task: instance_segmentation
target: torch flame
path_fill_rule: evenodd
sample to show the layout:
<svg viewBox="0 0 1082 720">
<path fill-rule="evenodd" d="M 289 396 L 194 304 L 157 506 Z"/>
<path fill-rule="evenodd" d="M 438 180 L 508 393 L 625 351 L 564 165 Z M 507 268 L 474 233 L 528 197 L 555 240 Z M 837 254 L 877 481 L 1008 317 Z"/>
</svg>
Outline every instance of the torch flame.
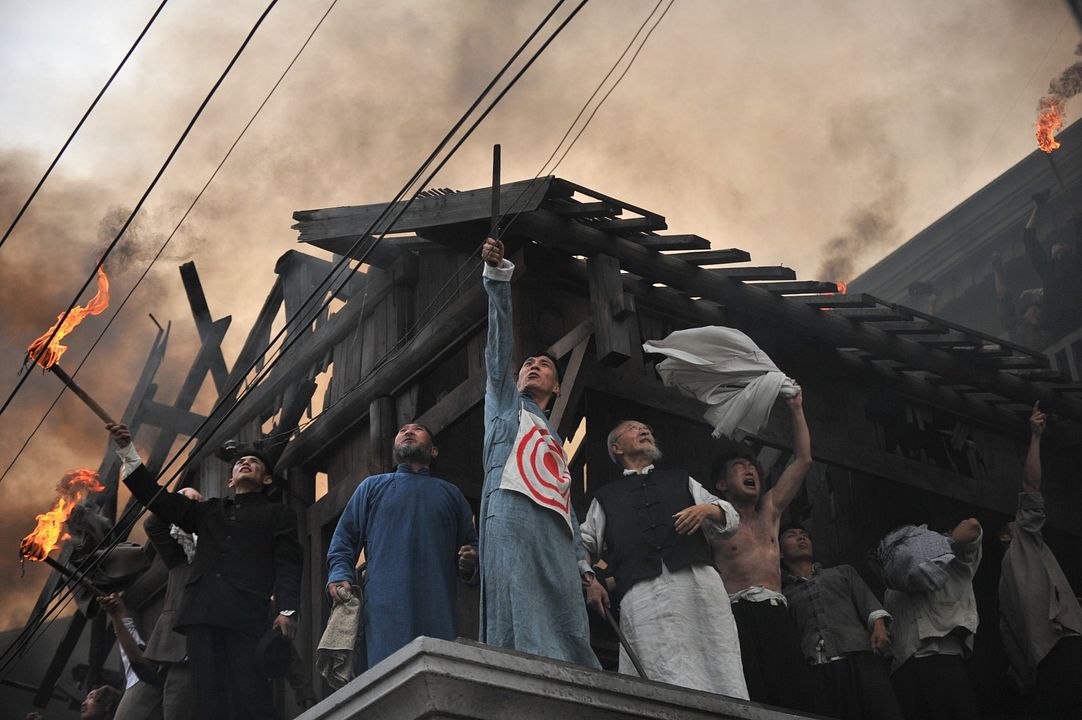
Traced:
<svg viewBox="0 0 1082 720">
<path fill-rule="evenodd" d="M 57 486 L 58 498 L 50 512 L 36 516 L 37 526 L 33 532 L 23 538 L 20 544 L 20 555 L 35 561 L 41 561 L 62 542 L 71 537 L 62 529 L 73 509 L 92 492 L 100 492 L 105 488 L 100 484 L 98 473 L 87 469 L 74 469 L 64 475 Z"/>
<path fill-rule="evenodd" d="M 100 266 L 97 271 L 98 275 L 98 288 L 96 294 L 85 307 L 76 306 L 71 311 L 58 330 L 56 330 L 64 313 L 58 315 L 56 323 L 40 337 L 29 345 L 27 350 L 29 358 L 33 360 L 41 350 L 55 330 L 57 331 L 37 362 L 43 368 L 48 368 L 57 363 L 68 347 L 61 345 L 60 341 L 82 322 L 87 315 L 97 315 L 103 312 L 109 306 L 109 282 L 103 270 Z"/>
<path fill-rule="evenodd" d="M 1055 140 L 1053 136 L 1056 131 L 1063 127 L 1063 117 L 1064 101 L 1063 97 L 1052 94 L 1042 98 L 1039 104 L 1039 116 L 1036 125 L 1036 136 L 1039 148 L 1048 154 L 1060 147 L 1060 143 Z"/>
</svg>

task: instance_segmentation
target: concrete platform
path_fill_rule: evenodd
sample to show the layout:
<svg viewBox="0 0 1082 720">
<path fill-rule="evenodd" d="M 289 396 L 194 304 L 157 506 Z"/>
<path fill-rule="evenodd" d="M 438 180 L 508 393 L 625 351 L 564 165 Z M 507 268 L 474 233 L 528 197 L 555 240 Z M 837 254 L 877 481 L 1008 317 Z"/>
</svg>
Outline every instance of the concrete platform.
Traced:
<svg viewBox="0 0 1082 720">
<path fill-rule="evenodd" d="M 780 720 L 811 717 L 752 703 L 575 665 L 462 640 L 451 642 L 422 637 L 418 638 L 300 716 L 300 720 L 466 720 L 615 720 L 619 718 L 643 718 L 673 720 L 700 720 L 726 718 L 753 720 Z"/>
</svg>

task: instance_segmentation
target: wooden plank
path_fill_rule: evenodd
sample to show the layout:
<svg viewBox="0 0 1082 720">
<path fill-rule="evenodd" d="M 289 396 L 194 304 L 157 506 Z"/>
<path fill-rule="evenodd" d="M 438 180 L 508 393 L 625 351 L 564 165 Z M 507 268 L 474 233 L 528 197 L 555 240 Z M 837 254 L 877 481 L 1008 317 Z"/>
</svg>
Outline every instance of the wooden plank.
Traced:
<svg viewBox="0 0 1082 720">
<path fill-rule="evenodd" d="M 206 421 L 206 417 L 193 412 L 150 400 L 145 400 L 140 409 L 146 423 L 163 428 L 173 428 L 176 433 L 189 437 L 195 434 L 200 425 Z M 172 439 L 168 444 L 172 445 Z"/>
<path fill-rule="evenodd" d="M 747 262 L 751 260 L 751 255 L 746 251 L 734 248 L 703 251 L 666 253 L 664 257 L 684 261 L 694 265 L 711 265 Z"/>
<path fill-rule="evenodd" d="M 650 235 L 631 235 L 626 238 L 645 248 L 658 251 L 695 250 L 705 250 L 710 248 L 711 244 L 709 240 L 694 234 L 677 234 L 668 236 Z"/>
<path fill-rule="evenodd" d="M 667 229 L 667 225 L 664 219 L 658 216 L 648 216 L 636 218 L 624 218 L 591 222 L 590 227 L 601 231 L 615 234 L 637 232 L 649 232 Z"/>
<path fill-rule="evenodd" d="M 1032 369 L 1049 370 L 1049 362 L 1046 356 L 1022 355 L 1011 356 L 995 358 L 991 358 L 990 362 L 997 368 L 1014 370 L 1019 369 Z M 1052 372 L 1060 372 L 1053 369 Z"/>
<path fill-rule="evenodd" d="M 158 421 L 166 421 L 174 417 L 183 422 L 190 422 L 193 414 L 189 413 L 203 384 L 208 371 L 212 371 L 216 356 L 221 356 L 220 345 L 231 322 L 231 316 L 226 317 L 212 323 L 204 337 L 200 349 L 192 363 L 173 404 L 174 410 L 188 415 L 157 415 Z M 146 467 L 157 473 L 166 461 L 176 439 L 178 428 L 168 424 L 157 424 L 160 429 L 146 461 Z M 194 434 L 199 425 L 193 426 L 186 425 L 184 435 L 189 436 Z"/>
<path fill-rule="evenodd" d="M 979 347 L 982 343 L 981 339 L 965 334 L 952 331 L 940 334 L 913 335 L 908 338 L 910 341 L 919 343 L 926 346 L 945 347 L 955 347 L 964 346 Z"/>
<path fill-rule="evenodd" d="M 879 321 L 875 322 L 875 327 L 880 330 L 893 334 L 928 334 L 945 333 L 949 332 L 947 328 L 922 321 Z"/>
<path fill-rule="evenodd" d="M 589 337 L 593 334 L 594 323 L 592 318 L 588 318 L 569 331 L 561 338 L 549 346 L 546 350 L 561 359 L 576 348 L 581 342 Z"/>
<path fill-rule="evenodd" d="M 837 308 L 832 311 L 841 317 L 861 322 L 909 321 L 910 317 L 901 313 L 890 307 L 882 306 L 868 308 L 846 308 L 848 307 Z M 876 327 L 882 329 L 877 323 Z"/>
<path fill-rule="evenodd" d="M 486 381 L 486 375 L 476 375 L 462 382 L 419 417 L 416 421 L 428 428 L 436 435 L 458 420 L 484 400 Z"/>
<path fill-rule="evenodd" d="M 603 366 L 616 367 L 629 359 L 631 354 L 629 331 L 626 320 L 626 306 L 620 274 L 620 265 L 617 259 L 605 254 L 598 254 L 587 258 L 587 271 L 589 282 L 590 303 L 596 341 L 596 352 L 598 360 Z"/>
<path fill-rule="evenodd" d="M 355 238 L 363 233 L 402 232 L 414 232 L 432 227 L 488 220 L 491 212 L 491 187 L 485 187 L 467 191 L 398 202 L 379 224 L 373 224 L 387 206 L 387 203 L 294 212 L 292 217 L 299 222 L 292 227 L 300 232 L 299 241 L 343 255 L 354 242 Z M 564 197 L 569 197 L 571 191 L 553 187 L 552 176 L 500 185 L 500 206 L 509 214 L 535 211 L 546 199 L 557 193 Z M 408 208 L 394 224 L 393 228 L 389 226 L 392 220 L 408 203 Z"/>
<path fill-rule="evenodd" d="M 562 439 L 567 439 L 569 434 L 573 432 L 581 416 L 581 402 L 586 383 L 586 377 L 589 373 L 588 351 L 591 339 L 587 338 L 572 350 L 570 362 L 561 382 L 561 390 L 550 416 L 551 423 L 557 430 L 557 435 Z"/>
<path fill-rule="evenodd" d="M 284 295 L 282 278 L 278 275 L 274 282 L 234 364 L 227 382 L 227 388 L 232 389 L 246 375 L 248 369 L 270 342 L 272 324 L 279 311 Z M 236 397 L 236 392 L 230 392 L 231 399 Z M 262 357 L 256 368 L 262 368 Z"/>
<path fill-rule="evenodd" d="M 624 211 L 620 206 L 605 202 L 591 202 L 585 203 L 573 202 L 553 204 L 552 210 L 562 216 L 572 218 L 589 218 L 619 216 Z"/>
<path fill-rule="evenodd" d="M 812 281 L 784 281 L 778 282 L 757 283 L 753 286 L 778 295 L 788 295 L 822 293 L 837 293 L 837 286 L 834 282 Z"/>
<path fill-rule="evenodd" d="M 205 342 L 212 331 L 213 320 L 205 296 L 194 262 L 189 261 L 180 266 L 182 281 L 201 340 Z M 217 392 L 222 395 L 228 386 L 229 373 L 220 347 L 211 351 L 209 359 L 210 369 Z"/>
<path fill-rule="evenodd" d="M 83 631 L 87 622 L 87 616 L 77 609 L 71 619 L 65 634 L 41 680 L 33 701 L 34 706 L 38 708 L 45 708 L 52 696 L 56 683 L 68 662 Z"/>
<path fill-rule="evenodd" d="M 713 268 L 708 271 L 733 280 L 750 281 L 783 280 L 796 280 L 796 272 L 790 268 L 782 266 L 744 266 L 732 268 Z"/>
<path fill-rule="evenodd" d="M 852 294 L 832 293 L 832 294 L 809 296 L 798 296 L 787 298 L 788 301 L 816 308 L 838 308 L 843 307 L 850 308 L 875 307 L 877 303 L 872 296 L 864 294 Z"/>
<path fill-rule="evenodd" d="M 373 399 L 369 404 L 369 451 L 368 474 L 372 475 L 387 472 L 394 468 L 392 448 L 398 429 L 394 397 L 384 396 Z"/>
</svg>

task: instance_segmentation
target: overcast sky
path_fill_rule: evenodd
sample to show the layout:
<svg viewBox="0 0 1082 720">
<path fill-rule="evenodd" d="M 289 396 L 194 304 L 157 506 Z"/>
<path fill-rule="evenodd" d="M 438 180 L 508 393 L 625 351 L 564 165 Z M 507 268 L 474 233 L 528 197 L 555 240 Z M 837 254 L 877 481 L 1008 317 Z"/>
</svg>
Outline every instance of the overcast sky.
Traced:
<svg viewBox="0 0 1082 720">
<path fill-rule="evenodd" d="M 1036 103 L 1052 77 L 1073 61 L 1079 34 L 1065 3 L 1051 0 L 852 0 L 727 2 L 720 0 L 677 0 L 640 57 L 555 174 L 666 216 L 672 232 L 696 232 L 720 247 L 747 248 L 757 264 L 788 264 L 803 278 L 849 279 L 1032 151 Z M 214 316 L 233 315 L 225 353 L 231 363 L 272 282 L 275 259 L 296 244 L 291 211 L 388 200 L 547 10 L 549 1 L 401 0 L 378 2 L 341 0 L 80 377 L 119 415 L 156 330 L 146 314 L 177 322 L 159 399 L 171 400 L 177 374 L 191 361 L 195 338 L 176 266 L 195 260 Z M 265 5 L 257 1 L 173 0 L 76 140 L 15 234 L 0 252 L 0 392 L 7 397 L 27 343 L 48 327 L 81 284 L 123 212 L 135 203 L 202 98 Z M 23 2 L 0 0 L 0 118 L 0 224 L 7 224 L 71 129 L 152 12 L 157 2 L 125 0 Z M 655 2 L 592 0 L 435 181 L 435 186 L 468 189 L 489 184 L 491 144 L 502 143 L 504 180 L 532 177 Z M 282 0 L 269 17 L 152 196 L 143 217 L 108 266 L 117 295 L 124 294 L 327 6 L 327 0 Z M 68 468 L 99 464 L 104 436 L 95 418 L 68 397 L 0 486 L 1 628 L 22 623 L 45 575 L 41 567 L 28 568 L 24 579 L 12 562 L 19 539 L 52 501 L 55 482 Z M 55 378 L 35 374 L 0 421 L 0 471 L 7 465 L 58 389 Z M 104 324 L 104 315 L 73 337 L 66 365 L 75 366 Z M 825 249 L 835 238 L 845 238 L 846 256 L 828 259 Z M 1067 122 L 1081 110 L 1071 102 Z"/>
</svg>

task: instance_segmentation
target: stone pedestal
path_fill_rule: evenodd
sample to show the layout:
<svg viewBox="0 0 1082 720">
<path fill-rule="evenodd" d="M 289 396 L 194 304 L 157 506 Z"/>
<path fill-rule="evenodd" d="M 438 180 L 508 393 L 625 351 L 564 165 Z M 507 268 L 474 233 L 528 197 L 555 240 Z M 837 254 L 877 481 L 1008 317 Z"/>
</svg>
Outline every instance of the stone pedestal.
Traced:
<svg viewBox="0 0 1082 720">
<path fill-rule="evenodd" d="M 465 720 L 615 720 L 619 718 L 643 718 L 673 720 L 697 720 L 733 718 L 748 720 L 780 720 L 809 717 L 756 704 L 612 673 L 466 641 L 451 642 L 420 637 L 300 716 L 300 720 Z"/>
</svg>

